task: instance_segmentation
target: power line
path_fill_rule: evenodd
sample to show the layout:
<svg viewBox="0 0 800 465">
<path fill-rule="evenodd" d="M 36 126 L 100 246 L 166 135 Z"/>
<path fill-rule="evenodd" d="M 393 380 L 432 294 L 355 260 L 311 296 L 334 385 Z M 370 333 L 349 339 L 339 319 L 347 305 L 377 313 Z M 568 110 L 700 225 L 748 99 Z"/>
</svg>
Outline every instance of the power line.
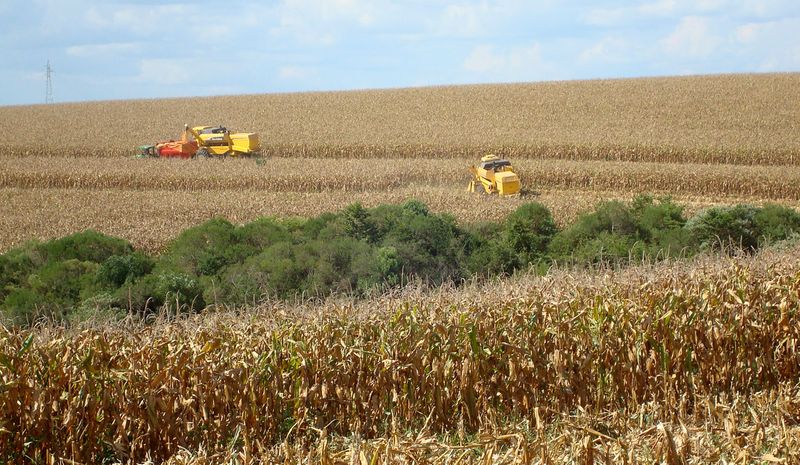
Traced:
<svg viewBox="0 0 800 465">
<path fill-rule="evenodd" d="M 46 89 L 45 104 L 53 103 L 53 97 L 52 78 L 53 70 L 50 65 L 49 58 L 46 67 Z"/>
</svg>

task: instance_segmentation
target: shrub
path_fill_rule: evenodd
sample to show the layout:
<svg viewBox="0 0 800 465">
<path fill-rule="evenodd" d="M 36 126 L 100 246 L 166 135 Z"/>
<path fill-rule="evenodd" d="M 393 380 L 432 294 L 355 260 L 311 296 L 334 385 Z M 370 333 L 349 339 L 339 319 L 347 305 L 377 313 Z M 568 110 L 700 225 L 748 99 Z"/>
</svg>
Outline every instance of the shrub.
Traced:
<svg viewBox="0 0 800 465">
<path fill-rule="evenodd" d="M 600 204 L 595 212 L 582 214 L 574 224 L 554 236 L 550 245 L 549 252 L 554 258 L 565 259 L 576 259 L 580 262 L 587 258 L 590 263 L 601 257 L 611 260 L 626 259 L 629 255 L 628 249 L 623 252 L 621 248 L 624 243 L 633 246 L 636 242 L 648 239 L 648 234 L 640 225 L 633 213 L 624 203 L 617 201 L 611 201 Z"/>
<path fill-rule="evenodd" d="M 241 245 L 247 248 L 247 253 L 241 258 L 245 258 L 259 253 L 271 245 L 281 242 L 286 242 L 291 240 L 291 235 L 288 228 L 273 218 L 260 218 L 254 221 L 237 228 L 235 232 L 235 240 Z"/>
<path fill-rule="evenodd" d="M 97 285 L 104 289 L 117 289 L 127 282 L 145 275 L 151 272 L 155 263 L 153 259 L 139 252 L 127 255 L 115 255 L 108 258 L 98 269 L 95 276 Z"/>
<path fill-rule="evenodd" d="M 121 307 L 132 311 L 149 312 L 157 310 L 166 304 L 170 305 L 175 304 L 181 309 L 200 310 L 206 306 L 203 296 L 203 289 L 198 279 L 184 273 L 168 271 L 163 271 L 156 274 L 149 274 L 141 278 L 122 286 L 115 294 L 117 304 Z"/>
<path fill-rule="evenodd" d="M 35 258 L 35 243 L 30 243 L 20 248 L 13 249 L 0 256 L 0 302 L 11 292 L 26 283 L 28 275 L 38 268 Z"/>
<path fill-rule="evenodd" d="M 748 251 L 752 251 L 758 248 L 760 233 L 756 222 L 757 208 L 749 205 L 739 205 L 731 207 L 719 206 L 706 209 L 700 212 L 688 221 L 685 226 L 691 240 L 701 249 L 725 249 L 731 247 L 741 248 Z"/>
<path fill-rule="evenodd" d="M 184 273 L 195 276 L 206 275 L 214 275 L 224 266 L 235 261 L 236 241 L 235 226 L 222 218 L 215 218 L 195 227 L 186 230 L 170 243 L 167 252 L 159 259 L 158 269 Z"/>
<path fill-rule="evenodd" d="M 344 224 L 344 232 L 349 236 L 361 240 L 374 243 L 377 239 L 377 229 L 369 215 L 368 211 L 362 207 L 361 203 L 355 203 L 346 207 L 342 213 L 342 217 Z"/>
<path fill-rule="evenodd" d="M 11 324 L 16 325 L 27 326 L 32 324 L 39 319 L 50 315 L 48 311 L 49 305 L 44 295 L 28 288 L 13 289 L 6 296 L 3 301 L 3 317 Z"/>
<path fill-rule="evenodd" d="M 74 259 L 82 262 L 86 261 L 100 264 L 112 255 L 124 255 L 134 252 L 131 244 L 121 239 L 105 235 L 92 230 L 87 230 L 61 238 L 39 244 L 36 248 L 43 258 L 44 262 L 54 262 Z"/>
<path fill-rule="evenodd" d="M 505 222 L 504 237 L 507 244 L 517 255 L 521 263 L 525 264 L 537 261 L 544 258 L 550 242 L 557 232 L 557 228 L 550 212 L 545 206 L 537 203 L 530 203 L 521 206 L 514 212 L 508 216 Z"/>
<path fill-rule="evenodd" d="M 656 257 L 664 257 L 691 252 L 688 234 L 683 227 L 686 222 L 682 207 L 672 202 L 671 198 L 667 197 L 657 198 L 657 204 L 652 196 L 641 195 L 632 200 L 631 209 L 633 214 L 640 226 L 646 246 L 647 254 Z"/>
<path fill-rule="evenodd" d="M 794 210 L 785 206 L 773 204 L 767 204 L 756 212 L 754 218 L 755 227 L 758 231 L 760 240 L 766 244 L 785 240 L 800 232 L 800 214 Z"/>
<path fill-rule="evenodd" d="M 509 275 L 522 266 L 518 255 L 505 240 L 495 239 L 494 240 L 484 241 L 480 243 L 470 256 L 467 265 L 467 271 L 471 274 L 477 274 L 481 276 Z"/>
<path fill-rule="evenodd" d="M 100 266 L 96 263 L 71 259 L 57 262 L 52 262 L 29 276 L 28 281 L 31 290 L 43 296 L 45 301 L 55 309 L 65 310 L 74 306 L 81 300 L 82 290 L 91 286 L 96 271 Z"/>
</svg>

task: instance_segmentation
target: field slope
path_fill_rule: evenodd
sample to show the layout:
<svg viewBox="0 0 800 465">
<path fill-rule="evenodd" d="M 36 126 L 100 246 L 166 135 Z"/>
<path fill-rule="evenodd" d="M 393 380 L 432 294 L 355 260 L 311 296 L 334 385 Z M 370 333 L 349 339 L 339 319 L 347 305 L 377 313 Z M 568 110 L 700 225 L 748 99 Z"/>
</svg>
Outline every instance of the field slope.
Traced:
<svg viewBox="0 0 800 465">
<path fill-rule="evenodd" d="M 358 201 L 371 205 L 417 197 L 438 211 L 447 211 L 464 220 L 503 215 L 527 200 L 545 203 L 563 224 L 601 199 L 628 198 L 639 192 L 669 194 L 693 208 L 719 203 L 779 201 L 795 206 L 800 202 L 800 140 L 797 136 L 800 117 L 800 73 L 653 78 L 284 94 L 245 95 L 204 98 L 97 102 L 0 108 L 0 211 L 0 251 L 32 237 L 51 238 L 87 228 L 121 236 L 148 250 L 158 250 L 179 231 L 218 214 L 241 222 L 265 215 L 313 215 Z M 224 124 L 233 129 L 259 132 L 263 138 L 265 163 L 243 160 L 199 162 L 130 160 L 135 146 L 178 136 L 183 124 Z M 510 157 L 522 174 L 527 194 L 513 201 L 483 198 L 463 192 L 468 179 L 467 165 L 489 151 Z"/>
</svg>

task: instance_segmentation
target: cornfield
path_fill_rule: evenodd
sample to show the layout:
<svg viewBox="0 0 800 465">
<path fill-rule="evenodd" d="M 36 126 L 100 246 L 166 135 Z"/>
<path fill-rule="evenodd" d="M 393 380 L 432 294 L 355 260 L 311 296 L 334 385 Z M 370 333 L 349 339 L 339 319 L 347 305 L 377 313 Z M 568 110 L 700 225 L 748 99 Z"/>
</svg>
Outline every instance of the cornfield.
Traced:
<svg viewBox="0 0 800 465">
<path fill-rule="evenodd" d="M 29 156 L 118 157 L 129 154 L 136 145 L 178 137 L 183 124 L 224 124 L 235 129 L 260 132 L 267 156 L 339 158 L 475 158 L 489 151 L 520 159 L 610 160 L 634 162 L 797 165 L 800 145 L 796 135 L 800 112 L 800 73 L 776 74 L 631 79 L 317 93 L 227 96 L 223 97 L 87 103 L 2 108 L 0 112 L 0 156 Z"/>
<path fill-rule="evenodd" d="M 132 315 L 122 322 L 23 330 L 0 325 L 0 463 L 161 463 L 195 465 L 212 463 L 429 464 L 482 463 L 800 463 L 800 248 L 731 259 L 710 258 L 589 273 L 553 271 L 545 277 L 523 276 L 453 288 L 415 289 L 359 301 L 275 302 L 251 309 L 210 309 L 200 315 L 177 317 L 164 313 L 154 322 Z M 715 204 L 779 202 L 800 207 L 800 73 L 540 83 L 0 107 L 0 251 L 32 238 L 48 239 L 91 228 L 130 240 L 135 246 L 155 253 L 184 229 L 220 215 L 240 224 L 262 216 L 314 216 L 358 201 L 368 207 L 415 198 L 462 221 L 497 220 L 529 200 L 543 202 L 563 225 L 604 199 L 629 199 L 639 193 L 671 195 L 689 211 Z M 183 124 L 221 124 L 262 135 L 263 160 L 133 160 L 134 146 L 177 137 Z M 506 199 L 466 193 L 467 166 L 489 151 L 512 159 L 525 187 L 522 197 Z"/>
<path fill-rule="evenodd" d="M 565 460 L 612 463 L 796 462 L 800 459 L 800 354 L 800 248 L 737 259 L 706 259 L 690 265 L 677 263 L 583 275 L 556 272 L 544 278 L 523 277 L 454 289 L 411 291 L 358 302 L 276 303 L 245 312 L 225 310 L 137 327 L 135 322 L 68 329 L 57 327 L 3 331 L 1 348 L 0 449 L 6 462 L 27 457 L 40 463 L 68 460 L 79 462 L 169 460 L 173 463 L 205 463 L 226 457 L 245 463 L 415 463 L 449 463 L 459 457 L 466 463 L 552 463 Z"/>
<path fill-rule="evenodd" d="M 120 236 L 149 251 L 158 251 L 182 230 L 218 215 L 242 223 L 260 216 L 313 216 L 359 201 L 367 205 L 419 198 L 436 210 L 450 212 L 460 220 L 471 221 L 506 214 L 526 201 L 539 201 L 550 207 L 561 225 L 605 199 L 629 199 L 640 192 L 671 196 L 693 208 L 723 203 L 775 201 L 797 207 L 800 203 L 800 143 L 797 132 L 800 73 L 660 78 L 241 96 L 144 101 L 100 102 L 0 108 L 0 206 L 0 251 L 32 238 L 49 239 L 89 228 Z M 259 132 L 263 142 L 263 160 L 184 161 L 131 159 L 135 146 L 178 137 L 182 124 L 224 124 L 233 129 Z M 463 193 L 470 176 L 466 168 L 490 151 L 510 158 L 523 179 L 524 195 L 521 199 L 501 201 Z"/>
</svg>

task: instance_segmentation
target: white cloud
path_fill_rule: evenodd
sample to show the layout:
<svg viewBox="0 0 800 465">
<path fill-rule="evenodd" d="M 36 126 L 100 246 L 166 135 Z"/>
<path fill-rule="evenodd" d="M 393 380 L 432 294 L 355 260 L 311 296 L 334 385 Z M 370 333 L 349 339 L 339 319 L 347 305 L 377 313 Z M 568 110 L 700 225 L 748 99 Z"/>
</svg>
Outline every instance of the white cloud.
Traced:
<svg viewBox="0 0 800 465">
<path fill-rule="evenodd" d="M 308 78 L 315 74 L 315 70 L 311 68 L 301 67 L 288 65 L 290 66 L 281 66 L 278 71 L 278 78 L 285 80 L 303 80 Z"/>
<path fill-rule="evenodd" d="M 714 51 L 722 41 L 712 32 L 708 18 L 693 16 L 687 16 L 682 19 L 672 33 L 661 41 L 662 47 L 666 52 L 674 54 L 686 55 L 694 57 L 706 57 Z"/>
<path fill-rule="evenodd" d="M 760 32 L 763 28 L 763 24 L 749 23 L 740 26 L 736 28 L 735 33 L 736 39 L 741 43 L 745 44 L 754 42 L 757 39 Z"/>
<path fill-rule="evenodd" d="M 648 16 L 662 16 L 670 14 L 674 12 L 678 6 L 676 0 L 657 0 L 652 2 L 642 4 L 637 7 L 637 11 L 643 15 Z"/>
<path fill-rule="evenodd" d="M 496 53 L 493 47 L 486 45 L 482 45 L 473 49 L 469 56 L 466 59 L 463 64 L 465 70 L 479 72 L 485 72 L 500 68 L 505 66 L 505 57 Z"/>
<path fill-rule="evenodd" d="M 654 18 L 665 18 L 686 16 L 696 14 L 707 14 L 719 11 L 728 11 L 727 0 L 654 0 L 633 6 L 610 8 L 593 8 L 583 15 L 583 21 L 587 24 L 606 27 L 624 25 L 648 20 Z"/>
<path fill-rule="evenodd" d="M 617 37 L 605 37 L 591 46 L 585 49 L 579 54 L 578 61 L 582 63 L 620 63 L 628 61 L 629 51 L 629 44 L 624 39 Z"/>
<path fill-rule="evenodd" d="M 629 10 L 624 8 L 616 8 L 612 9 L 604 8 L 595 8 L 584 14 L 583 18 L 584 22 L 590 25 L 605 26 L 609 26 L 623 22 L 629 14 Z"/>
<path fill-rule="evenodd" d="M 489 7 L 485 1 L 477 4 L 460 3 L 447 5 L 443 12 L 439 23 L 434 26 L 436 28 L 435 32 L 440 35 L 453 36 L 472 36 L 482 34 L 486 32 L 486 25 L 484 22 L 490 14 Z"/>
<path fill-rule="evenodd" d="M 85 14 L 85 19 L 88 25 L 99 28 L 110 29 L 122 28 L 132 32 L 138 32 L 142 34 L 148 34 L 157 32 L 162 28 L 179 27 L 186 24 L 187 19 L 200 13 L 196 9 L 181 5 L 126 5 L 122 6 L 104 5 L 100 7 L 92 7 Z"/>
<path fill-rule="evenodd" d="M 757 64 L 757 71 L 796 71 L 800 69 L 800 36 L 796 33 L 800 28 L 800 16 L 772 21 L 752 22 L 739 25 L 733 31 L 731 40 L 736 46 L 739 53 L 752 57 L 752 62 Z"/>
<path fill-rule="evenodd" d="M 144 59 L 140 61 L 140 71 L 135 80 L 154 83 L 161 85 L 168 85 L 183 84 L 189 82 L 194 71 L 198 69 L 197 64 L 189 60 L 165 59 Z"/>
<path fill-rule="evenodd" d="M 66 49 L 67 55 L 78 57 L 95 57 L 116 56 L 138 52 L 140 50 L 140 46 L 135 43 L 107 43 L 103 44 L 90 44 L 71 46 Z"/>
<path fill-rule="evenodd" d="M 384 5 L 378 5 L 384 2 L 372 2 L 364 0 L 282 0 L 275 10 L 277 26 L 271 28 L 270 32 L 276 36 L 290 37 L 300 43 L 326 46 L 330 46 L 337 42 L 339 36 L 350 31 L 352 27 L 363 28 L 373 27 L 378 20 L 379 14 L 385 11 Z"/>
<path fill-rule="evenodd" d="M 506 50 L 499 50 L 489 45 L 481 45 L 474 48 L 461 65 L 465 70 L 482 76 L 491 80 L 502 81 L 522 81 L 543 79 L 548 77 L 553 69 L 542 58 L 541 46 L 537 41 L 528 46 L 510 48 Z"/>
</svg>

